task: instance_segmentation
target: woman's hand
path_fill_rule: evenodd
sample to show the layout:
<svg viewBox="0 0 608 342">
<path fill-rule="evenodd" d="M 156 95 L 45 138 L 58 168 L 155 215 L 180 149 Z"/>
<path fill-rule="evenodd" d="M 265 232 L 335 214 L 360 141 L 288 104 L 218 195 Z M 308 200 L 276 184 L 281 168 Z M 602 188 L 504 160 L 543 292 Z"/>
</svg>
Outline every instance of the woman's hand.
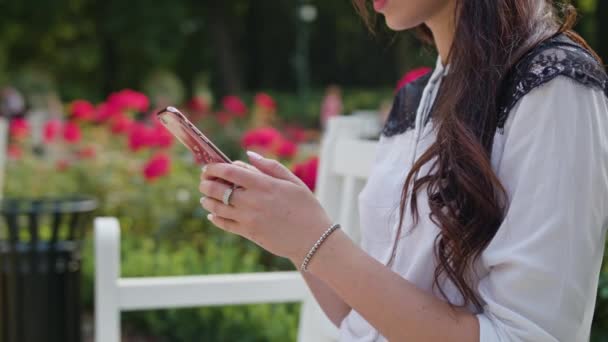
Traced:
<svg viewBox="0 0 608 342">
<path fill-rule="evenodd" d="M 288 258 L 298 267 L 311 247 L 327 228 L 331 225 L 331 221 L 313 194 L 301 180 L 279 162 L 265 158 L 255 153 L 247 152 L 252 166 L 244 163 L 227 164 L 219 163 L 206 166 L 201 175 L 200 191 L 205 195 L 201 200 L 202 206 L 211 213 L 208 217 L 215 225 L 224 230 L 243 236 L 276 255 Z M 224 182 L 228 182 L 239 186 L 233 191 L 229 205 L 223 204 L 222 199 L 225 191 L 231 187 Z"/>
</svg>

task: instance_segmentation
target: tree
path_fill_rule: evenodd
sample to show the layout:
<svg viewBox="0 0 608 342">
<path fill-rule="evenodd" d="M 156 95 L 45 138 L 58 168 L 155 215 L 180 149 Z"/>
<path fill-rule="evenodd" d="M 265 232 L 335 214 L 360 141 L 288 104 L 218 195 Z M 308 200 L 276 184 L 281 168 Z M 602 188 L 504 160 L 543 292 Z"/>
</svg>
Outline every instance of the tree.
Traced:
<svg viewBox="0 0 608 342">
<path fill-rule="evenodd" d="M 598 52 L 603 59 L 605 63 L 608 63 L 608 39 L 607 41 L 608 33 L 608 1 L 604 0 L 598 0 L 597 3 L 596 15 L 597 31 L 597 37 L 596 41 L 598 42 Z"/>
<path fill-rule="evenodd" d="M 241 72 L 238 62 L 239 54 L 233 42 L 234 33 L 230 31 L 231 26 L 230 24 L 233 17 L 229 13 L 228 5 L 233 4 L 235 1 L 208 1 L 206 3 L 209 40 L 214 47 L 216 64 L 219 68 L 221 77 L 221 84 L 224 91 L 230 93 L 236 93 L 242 90 L 242 85 Z"/>
</svg>

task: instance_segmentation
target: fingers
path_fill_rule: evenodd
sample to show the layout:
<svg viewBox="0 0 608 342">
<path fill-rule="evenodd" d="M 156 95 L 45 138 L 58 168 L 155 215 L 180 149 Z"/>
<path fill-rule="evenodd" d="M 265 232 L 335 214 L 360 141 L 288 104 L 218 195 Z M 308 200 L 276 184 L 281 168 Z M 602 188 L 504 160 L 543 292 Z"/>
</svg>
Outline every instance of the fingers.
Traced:
<svg viewBox="0 0 608 342">
<path fill-rule="evenodd" d="M 210 197 L 203 197 L 200 202 L 203 208 L 210 212 L 212 215 L 220 217 L 234 221 L 237 221 L 238 217 L 238 211 L 234 207 L 223 204 L 222 202 Z"/>
<path fill-rule="evenodd" d="M 212 223 L 221 229 L 229 232 L 235 234 L 240 235 L 242 235 L 238 233 L 238 224 L 236 221 L 221 217 L 217 216 L 213 214 L 209 214 L 207 217 Z"/>
<path fill-rule="evenodd" d="M 217 181 L 207 180 L 203 180 L 199 185 L 199 190 L 204 196 L 212 198 L 218 201 L 223 202 L 224 195 L 228 189 L 232 188 L 232 185 L 228 185 Z M 250 203 L 244 199 L 243 193 L 242 193 L 244 189 L 240 188 L 235 188 L 232 193 L 230 197 L 230 204 L 233 206 L 237 206 Z"/>
<path fill-rule="evenodd" d="M 279 162 L 275 160 L 262 157 L 262 156 L 256 153 L 251 151 L 246 151 L 252 165 L 264 173 L 270 176 L 288 181 L 294 183 L 298 184 L 303 185 L 303 182 L 289 170 L 289 169 Z"/>
<path fill-rule="evenodd" d="M 268 181 L 263 174 L 240 166 L 226 163 L 207 164 L 204 168 L 201 175 L 201 179 L 211 179 L 218 178 L 227 182 L 241 186 L 245 188 L 254 188 L 267 185 Z"/>
<path fill-rule="evenodd" d="M 256 172 L 260 172 L 260 170 L 253 166 L 253 165 L 245 163 L 246 162 L 240 161 L 234 161 L 233 164 L 239 166 Z"/>
</svg>

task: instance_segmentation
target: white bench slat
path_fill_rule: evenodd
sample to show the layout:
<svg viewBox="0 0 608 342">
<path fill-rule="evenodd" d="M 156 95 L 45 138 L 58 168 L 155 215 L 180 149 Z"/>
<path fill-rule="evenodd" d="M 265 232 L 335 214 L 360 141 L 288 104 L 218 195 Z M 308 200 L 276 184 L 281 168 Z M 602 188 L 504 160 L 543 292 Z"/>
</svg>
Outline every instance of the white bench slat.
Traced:
<svg viewBox="0 0 608 342">
<path fill-rule="evenodd" d="M 120 234 L 119 221 L 113 217 L 97 217 L 94 222 L 95 229 L 94 233 L 95 237 L 95 335 L 95 341 L 120 342 L 120 323 L 119 290 L 117 283 L 120 276 Z"/>
<path fill-rule="evenodd" d="M 138 310 L 164 308 L 175 308 L 226 305 L 267 303 L 298 302 L 304 300 L 306 293 L 306 284 L 300 273 L 296 271 L 283 272 L 251 273 L 217 275 L 165 277 L 122 278 L 118 280 L 120 307 L 124 310 Z"/>
</svg>

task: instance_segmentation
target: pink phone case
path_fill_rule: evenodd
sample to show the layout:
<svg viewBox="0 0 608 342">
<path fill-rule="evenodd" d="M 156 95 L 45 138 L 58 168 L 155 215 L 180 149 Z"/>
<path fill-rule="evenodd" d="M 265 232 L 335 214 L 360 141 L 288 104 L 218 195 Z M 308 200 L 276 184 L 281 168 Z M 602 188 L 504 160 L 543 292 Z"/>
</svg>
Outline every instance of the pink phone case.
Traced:
<svg viewBox="0 0 608 342">
<path fill-rule="evenodd" d="M 173 107 L 168 107 L 157 113 L 158 120 L 180 141 L 192 152 L 197 163 L 203 165 L 213 163 L 231 163 L 231 160 L 223 153 L 199 130 L 177 109 Z"/>
</svg>

